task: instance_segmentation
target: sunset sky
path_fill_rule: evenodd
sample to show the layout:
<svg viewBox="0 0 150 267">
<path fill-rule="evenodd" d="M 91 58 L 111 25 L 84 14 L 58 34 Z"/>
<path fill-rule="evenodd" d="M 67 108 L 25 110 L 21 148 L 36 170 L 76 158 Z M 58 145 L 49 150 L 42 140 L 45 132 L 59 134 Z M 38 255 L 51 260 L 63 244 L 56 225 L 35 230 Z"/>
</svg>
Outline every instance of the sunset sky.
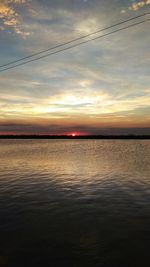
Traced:
<svg viewBox="0 0 150 267">
<path fill-rule="evenodd" d="M 119 133 L 150 133 L 150 21 L 87 43 L 51 56 L 0 73 L 0 134 L 12 133 L 67 134 L 73 132 L 80 134 Z M 11 61 L 30 55 L 90 33 L 100 29 L 146 12 L 150 12 L 150 0 L 137 1 L 121 0 L 36 0 L 0 0 L 0 65 L 6 64 Z M 117 29 L 150 17 L 148 15 L 98 34 L 104 34 Z"/>
</svg>

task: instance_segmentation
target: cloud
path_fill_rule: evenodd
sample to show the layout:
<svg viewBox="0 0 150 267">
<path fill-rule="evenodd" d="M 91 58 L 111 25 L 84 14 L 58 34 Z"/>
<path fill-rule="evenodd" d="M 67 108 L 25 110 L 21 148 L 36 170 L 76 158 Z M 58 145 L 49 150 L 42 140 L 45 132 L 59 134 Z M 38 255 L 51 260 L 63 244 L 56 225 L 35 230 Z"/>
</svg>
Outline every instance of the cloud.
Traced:
<svg viewBox="0 0 150 267">
<path fill-rule="evenodd" d="M 21 4 L 27 3 L 26 2 L 26 0 L 7 0 L 8 3 Z"/>
<path fill-rule="evenodd" d="M 145 1 L 140 1 L 133 3 L 132 4 L 129 8 L 129 10 L 134 10 L 135 11 L 139 10 L 139 9 L 144 7 L 145 6 L 150 4 L 150 0 L 143 0 Z"/>
<path fill-rule="evenodd" d="M 100 26 L 96 18 L 90 18 L 88 19 L 80 21 L 82 22 L 77 23 L 75 30 L 76 31 L 84 35 L 87 34 L 89 34 L 93 32 L 100 27 Z"/>
<path fill-rule="evenodd" d="M 26 36 L 30 35 L 30 33 L 24 30 L 23 31 L 22 18 L 18 11 L 15 10 L 17 10 L 16 6 L 18 5 L 22 5 L 26 4 L 26 0 L 4 0 L 4 1 L 0 3 L 0 20 L 1 20 L 3 25 L 1 25 L 0 30 L 5 30 L 5 27 L 8 27 L 16 33 L 20 35 L 24 38 L 26 38 Z"/>
<path fill-rule="evenodd" d="M 4 24 L 9 25 L 17 25 L 18 21 L 18 15 L 15 11 L 13 7 L 10 7 L 6 1 L 2 2 L 4 3 L 0 3 L 0 19 L 2 19 Z"/>
<path fill-rule="evenodd" d="M 125 127 L 113 127 L 107 126 L 107 127 L 101 124 L 95 126 L 93 125 L 89 125 L 88 123 L 84 124 L 76 123 L 76 125 L 60 124 L 58 124 L 58 122 L 53 123 L 53 122 L 45 124 L 45 125 L 38 123 L 23 121 L 19 121 L 19 120 L 13 123 L 12 123 L 8 121 L 6 122 L 0 122 L 0 134 L 6 133 L 11 134 L 17 133 L 18 134 L 67 134 L 73 131 L 74 131 L 81 134 L 107 134 L 105 135 L 114 134 L 150 134 L 150 127 L 145 127 L 144 124 L 142 128 L 137 125 L 133 126 L 129 125 Z"/>
</svg>

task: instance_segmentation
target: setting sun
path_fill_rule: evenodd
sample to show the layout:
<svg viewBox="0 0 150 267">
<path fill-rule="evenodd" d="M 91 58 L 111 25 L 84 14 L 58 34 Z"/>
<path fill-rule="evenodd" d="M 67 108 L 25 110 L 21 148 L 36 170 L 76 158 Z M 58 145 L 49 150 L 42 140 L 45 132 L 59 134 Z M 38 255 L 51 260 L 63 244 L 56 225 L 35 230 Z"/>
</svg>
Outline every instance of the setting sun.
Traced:
<svg viewBox="0 0 150 267">
<path fill-rule="evenodd" d="M 71 136 L 74 137 L 77 135 L 74 133 L 72 133 Z"/>
</svg>

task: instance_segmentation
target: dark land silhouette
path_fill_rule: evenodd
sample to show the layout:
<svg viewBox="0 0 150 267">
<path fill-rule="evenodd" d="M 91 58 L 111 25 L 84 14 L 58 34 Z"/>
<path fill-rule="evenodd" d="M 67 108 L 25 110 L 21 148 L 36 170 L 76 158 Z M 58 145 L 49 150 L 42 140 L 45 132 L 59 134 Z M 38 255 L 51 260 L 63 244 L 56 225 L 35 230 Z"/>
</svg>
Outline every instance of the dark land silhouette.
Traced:
<svg viewBox="0 0 150 267">
<path fill-rule="evenodd" d="M 15 135 L 0 135 L 0 139 L 139 139 L 143 140 L 146 139 L 150 139 L 150 135 L 78 135 L 74 136 L 70 135 L 57 135 L 37 134 L 29 134 L 31 135 L 23 134 L 19 135 L 13 134 Z"/>
</svg>

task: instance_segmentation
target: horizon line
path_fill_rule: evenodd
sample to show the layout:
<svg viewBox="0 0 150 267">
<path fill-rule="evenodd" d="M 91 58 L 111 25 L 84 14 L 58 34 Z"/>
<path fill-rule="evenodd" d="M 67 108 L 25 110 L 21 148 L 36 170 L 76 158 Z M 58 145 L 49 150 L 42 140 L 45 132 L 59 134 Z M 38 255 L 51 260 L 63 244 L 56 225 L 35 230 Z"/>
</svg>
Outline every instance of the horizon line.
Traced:
<svg viewBox="0 0 150 267">
<path fill-rule="evenodd" d="M 0 134 L 0 138 L 3 139 L 20 139 L 18 138 L 27 139 L 31 138 L 36 139 L 74 139 L 150 139 L 150 134 L 93 134 L 95 135 L 91 134 L 81 135 L 77 134 L 74 136 L 71 134 Z"/>
</svg>

